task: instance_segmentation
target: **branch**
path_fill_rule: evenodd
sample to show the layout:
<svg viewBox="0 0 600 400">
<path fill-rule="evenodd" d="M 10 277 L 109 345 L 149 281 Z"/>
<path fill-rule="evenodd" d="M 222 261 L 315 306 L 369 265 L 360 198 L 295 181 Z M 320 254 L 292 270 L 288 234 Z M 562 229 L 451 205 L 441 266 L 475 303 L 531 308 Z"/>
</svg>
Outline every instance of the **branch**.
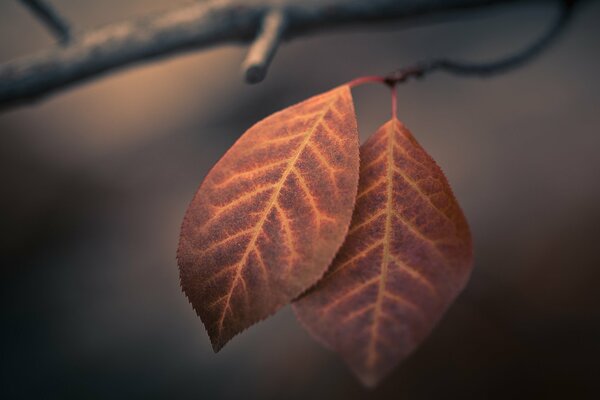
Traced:
<svg viewBox="0 0 600 400">
<path fill-rule="evenodd" d="M 405 20 L 418 17 L 436 15 L 444 12 L 488 6 L 503 3 L 513 3 L 517 0 L 299 0 L 216 0 L 207 2 L 196 3 L 161 14 L 132 19 L 87 32 L 73 38 L 68 46 L 56 48 L 5 63 L 0 66 L 0 109 L 29 102 L 116 69 L 146 60 L 230 42 L 249 42 L 263 26 L 264 16 L 275 7 L 279 7 L 285 17 L 286 25 L 284 38 L 288 39 L 316 31 L 344 26 L 394 20 Z M 271 44 L 263 55 L 273 54 L 277 40 L 268 40 Z"/>
<path fill-rule="evenodd" d="M 572 18 L 573 13 L 576 0 L 564 0 L 559 2 L 560 8 L 559 15 L 547 31 L 537 40 L 527 47 L 507 57 L 493 61 L 484 63 L 471 63 L 442 58 L 419 63 L 396 71 L 383 78 L 383 82 L 393 87 L 398 83 L 402 83 L 412 77 L 421 78 L 435 71 L 445 71 L 455 75 L 481 77 L 487 77 L 503 73 L 521 66 L 529 62 L 539 55 L 545 50 L 550 47 L 565 29 Z"/>
<path fill-rule="evenodd" d="M 248 83 L 257 83 L 261 81 L 265 78 L 268 66 L 273 58 L 281 40 L 287 23 L 286 17 L 280 8 L 274 8 L 266 14 L 262 22 L 261 30 L 252 44 L 242 65 L 245 78 Z"/>
<path fill-rule="evenodd" d="M 404 83 L 410 78 L 420 79 L 433 72 L 440 71 L 445 71 L 454 75 L 476 77 L 487 77 L 503 73 L 521 66 L 532 60 L 548 48 L 560 35 L 565 29 L 570 21 L 574 11 L 574 7 L 578 0 L 562 0 L 556 3 L 561 6 L 559 15 L 549 29 L 531 45 L 507 57 L 484 63 L 471 63 L 452 60 L 443 58 L 420 62 L 397 70 L 385 76 L 366 76 L 355 79 L 347 83 L 352 87 L 368 83 L 379 83 L 387 85 L 392 88 L 393 97 L 395 95 L 395 86 L 400 83 Z"/>
<path fill-rule="evenodd" d="M 66 44 L 70 39 L 70 30 L 69 26 L 56 10 L 48 3 L 43 0 L 22 0 L 20 1 L 45 25 L 51 33 L 57 37 L 59 43 Z"/>
</svg>

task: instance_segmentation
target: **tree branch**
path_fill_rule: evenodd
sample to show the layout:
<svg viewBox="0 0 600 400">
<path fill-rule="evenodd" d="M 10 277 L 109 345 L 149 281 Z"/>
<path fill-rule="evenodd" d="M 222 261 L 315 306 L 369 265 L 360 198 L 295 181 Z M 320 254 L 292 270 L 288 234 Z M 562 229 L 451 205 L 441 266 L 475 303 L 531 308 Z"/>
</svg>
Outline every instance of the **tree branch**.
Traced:
<svg viewBox="0 0 600 400">
<path fill-rule="evenodd" d="M 285 16 L 286 26 L 284 38 L 288 39 L 316 31 L 350 25 L 365 24 L 389 20 L 406 20 L 412 18 L 439 14 L 444 12 L 488 6 L 496 4 L 516 2 L 516 0 L 278 0 L 215 0 L 207 2 L 196 3 L 161 14 L 128 20 L 84 33 L 72 39 L 68 46 L 56 48 L 5 63 L 0 66 L 0 109 L 33 101 L 86 80 L 131 64 L 180 52 L 231 42 L 246 42 L 253 39 L 262 26 L 264 16 L 277 6 Z"/>
<path fill-rule="evenodd" d="M 280 8 L 274 8 L 267 13 L 263 20 L 261 30 L 252 44 L 242 65 L 242 69 L 247 83 L 257 83 L 261 81 L 265 78 L 268 67 L 273 58 L 281 40 L 287 23 L 286 16 Z"/>
<path fill-rule="evenodd" d="M 68 43 L 70 36 L 70 29 L 68 24 L 54 8 L 50 4 L 43 0 L 21 0 L 22 3 L 39 19 L 58 40 L 62 44 Z"/>
<path fill-rule="evenodd" d="M 557 39 L 567 26 L 571 19 L 576 1 L 574 0 L 563 0 L 559 2 L 560 7 L 560 11 L 556 19 L 547 31 L 537 40 L 527 47 L 507 57 L 501 58 L 493 61 L 481 63 L 472 63 L 443 58 L 422 62 L 395 71 L 383 78 L 383 82 L 391 86 L 404 82 L 411 77 L 421 78 L 433 72 L 440 71 L 444 71 L 454 75 L 480 77 L 487 77 L 503 73 L 521 66 L 529 62 L 548 48 Z"/>
</svg>

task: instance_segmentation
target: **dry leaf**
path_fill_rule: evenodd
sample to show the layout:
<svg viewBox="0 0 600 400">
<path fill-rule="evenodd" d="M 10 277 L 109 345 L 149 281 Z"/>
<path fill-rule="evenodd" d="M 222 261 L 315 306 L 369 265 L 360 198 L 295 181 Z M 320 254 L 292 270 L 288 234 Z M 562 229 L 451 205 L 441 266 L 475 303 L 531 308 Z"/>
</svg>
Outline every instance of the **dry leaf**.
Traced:
<svg viewBox="0 0 600 400">
<path fill-rule="evenodd" d="M 309 99 L 270 116 L 251 127 L 232 147 L 208 174 L 189 207 L 183 223 L 178 254 L 182 287 L 207 329 L 216 352 L 236 334 L 269 315 L 298 296 L 321 278 L 343 242 L 349 226 L 358 185 L 359 143 L 353 103 L 349 87 L 345 85 Z"/>
<path fill-rule="evenodd" d="M 363 383 L 368 386 L 374 386 L 421 343 L 467 282 L 472 263 L 472 245 L 468 225 L 443 173 L 430 156 L 426 153 L 400 121 L 393 119 L 380 128 L 361 148 L 361 161 L 359 190 L 348 236 L 325 277 L 294 305 L 298 318 L 315 338 L 340 354 Z"/>
</svg>

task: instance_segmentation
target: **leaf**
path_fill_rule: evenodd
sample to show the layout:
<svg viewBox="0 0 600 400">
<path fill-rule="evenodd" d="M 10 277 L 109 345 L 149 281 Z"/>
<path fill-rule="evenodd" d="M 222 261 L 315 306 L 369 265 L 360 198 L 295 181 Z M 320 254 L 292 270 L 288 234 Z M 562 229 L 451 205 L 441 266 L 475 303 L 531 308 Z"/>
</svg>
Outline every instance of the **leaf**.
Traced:
<svg viewBox="0 0 600 400">
<path fill-rule="evenodd" d="M 254 125 L 235 143 L 209 173 L 190 204 L 182 226 L 178 257 L 182 288 L 205 325 L 216 352 L 236 334 L 269 315 L 298 296 L 321 278 L 341 245 L 349 227 L 358 185 L 359 157 L 359 142 L 353 103 L 349 87 L 345 85 L 297 104 L 272 115 Z"/>
<path fill-rule="evenodd" d="M 472 245 L 468 225 L 445 177 L 432 158 L 426 153 L 400 121 L 393 119 L 381 127 L 360 149 L 361 161 L 359 189 L 352 221 L 347 238 L 324 278 L 294 305 L 295 312 L 302 323 L 315 338 L 340 354 L 360 380 L 367 386 L 374 386 L 422 342 L 467 282 L 472 262 Z"/>
</svg>

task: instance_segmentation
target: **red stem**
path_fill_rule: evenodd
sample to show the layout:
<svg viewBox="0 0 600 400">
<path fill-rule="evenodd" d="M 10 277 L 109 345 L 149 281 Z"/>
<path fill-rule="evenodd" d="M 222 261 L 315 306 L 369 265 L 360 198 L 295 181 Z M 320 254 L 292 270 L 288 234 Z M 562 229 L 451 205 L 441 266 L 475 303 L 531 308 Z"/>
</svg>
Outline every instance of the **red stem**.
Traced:
<svg viewBox="0 0 600 400">
<path fill-rule="evenodd" d="M 369 83 L 378 83 L 385 84 L 385 78 L 380 76 L 363 76 L 365 77 L 360 77 L 350 81 L 346 84 L 351 88 L 355 88 L 354 87 Z"/>
<path fill-rule="evenodd" d="M 396 86 L 401 78 L 397 77 L 385 77 L 373 75 L 374 76 L 365 76 L 357 78 L 346 83 L 350 88 L 353 88 L 365 84 L 373 83 L 382 84 L 390 87 L 391 91 L 392 113 L 392 119 L 397 119 L 397 95 Z"/>
<path fill-rule="evenodd" d="M 392 102 L 392 119 L 397 119 L 397 94 L 396 85 L 394 84 L 395 85 L 390 85 Z"/>
</svg>

